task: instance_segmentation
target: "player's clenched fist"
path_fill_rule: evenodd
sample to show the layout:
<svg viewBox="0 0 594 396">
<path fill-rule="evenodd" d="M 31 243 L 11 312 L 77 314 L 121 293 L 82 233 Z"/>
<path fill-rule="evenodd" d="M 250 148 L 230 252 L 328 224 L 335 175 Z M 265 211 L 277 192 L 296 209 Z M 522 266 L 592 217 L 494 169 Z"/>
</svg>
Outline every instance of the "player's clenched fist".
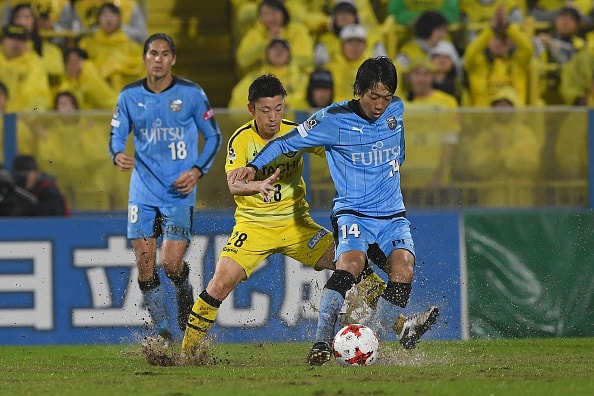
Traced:
<svg viewBox="0 0 594 396">
<path fill-rule="evenodd" d="M 134 168 L 134 158 L 124 153 L 119 153 L 114 157 L 115 165 L 122 171 L 128 171 Z"/>
</svg>

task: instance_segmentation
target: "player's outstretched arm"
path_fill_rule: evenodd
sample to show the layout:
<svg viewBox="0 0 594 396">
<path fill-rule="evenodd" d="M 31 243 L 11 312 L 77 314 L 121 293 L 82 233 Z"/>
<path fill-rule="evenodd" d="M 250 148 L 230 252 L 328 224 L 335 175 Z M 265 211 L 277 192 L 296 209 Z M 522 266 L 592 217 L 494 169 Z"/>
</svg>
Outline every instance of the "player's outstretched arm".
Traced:
<svg viewBox="0 0 594 396">
<path fill-rule="evenodd" d="M 254 181 L 252 177 L 247 177 L 234 179 L 230 174 L 239 169 L 246 169 L 244 168 L 238 168 L 238 169 L 231 171 L 227 174 L 228 188 L 233 195 L 244 196 L 260 193 L 266 202 L 270 202 L 272 195 L 275 190 L 274 184 L 278 181 L 280 173 L 280 169 L 277 168 L 275 172 L 271 176 L 264 180 L 260 181 Z M 256 171 L 252 168 L 248 168 L 254 170 L 254 177 Z"/>
<path fill-rule="evenodd" d="M 227 173 L 227 178 L 228 184 L 243 183 L 247 183 L 250 181 L 254 180 L 256 173 L 256 169 L 252 167 L 241 167 L 232 170 Z"/>
</svg>

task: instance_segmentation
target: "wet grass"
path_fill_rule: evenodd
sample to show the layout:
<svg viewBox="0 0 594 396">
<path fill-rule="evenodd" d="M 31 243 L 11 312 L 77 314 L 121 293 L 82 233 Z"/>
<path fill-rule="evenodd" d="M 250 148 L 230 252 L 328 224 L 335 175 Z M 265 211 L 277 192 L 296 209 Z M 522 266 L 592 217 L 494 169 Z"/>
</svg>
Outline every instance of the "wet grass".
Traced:
<svg viewBox="0 0 594 396">
<path fill-rule="evenodd" d="M 274 344 L 215 344 L 209 351 L 210 361 L 203 366 L 160 367 L 148 364 L 139 345 L 0 346 L 0 394 L 11 395 L 240 395 L 498 395 L 594 395 L 594 338 L 557 339 L 520 339 L 461 341 L 423 341 L 416 350 L 406 351 L 393 342 L 381 346 L 381 357 L 376 365 L 368 367 L 342 367 L 333 361 L 321 367 L 310 367 L 303 361 L 310 344 L 298 343 Z"/>
</svg>

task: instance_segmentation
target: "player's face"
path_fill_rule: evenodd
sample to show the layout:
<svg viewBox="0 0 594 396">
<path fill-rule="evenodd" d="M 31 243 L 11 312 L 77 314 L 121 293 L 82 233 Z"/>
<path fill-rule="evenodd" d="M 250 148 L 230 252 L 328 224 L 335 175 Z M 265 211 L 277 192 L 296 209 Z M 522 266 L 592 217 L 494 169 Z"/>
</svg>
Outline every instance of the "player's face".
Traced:
<svg viewBox="0 0 594 396">
<path fill-rule="evenodd" d="M 259 99 L 253 104 L 249 104 L 248 108 L 255 120 L 260 136 L 265 139 L 273 139 L 280 130 L 281 121 L 284 115 L 285 101 L 284 97 L 282 95 L 278 95 L 272 98 L 268 97 Z"/>
<path fill-rule="evenodd" d="M 383 114 L 388 106 L 392 102 L 393 94 L 383 83 L 377 83 L 374 87 L 361 94 L 359 102 L 360 109 L 367 118 L 371 120 L 376 120 Z"/>
<path fill-rule="evenodd" d="M 156 79 L 161 79 L 172 74 L 171 68 L 175 64 L 176 58 L 171 51 L 171 49 L 166 41 L 158 39 L 150 43 L 149 47 L 144 57 L 144 61 L 147 73 L 147 76 Z"/>
</svg>

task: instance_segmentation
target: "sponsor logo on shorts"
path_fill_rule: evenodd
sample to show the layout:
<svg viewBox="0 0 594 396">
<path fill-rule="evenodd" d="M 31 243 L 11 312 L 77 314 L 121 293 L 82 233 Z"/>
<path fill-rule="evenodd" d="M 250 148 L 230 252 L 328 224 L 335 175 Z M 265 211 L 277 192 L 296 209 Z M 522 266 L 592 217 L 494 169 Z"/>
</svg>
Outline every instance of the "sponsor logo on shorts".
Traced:
<svg viewBox="0 0 594 396">
<path fill-rule="evenodd" d="M 309 249 L 313 249 L 325 235 L 329 233 L 329 231 L 325 229 L 322 229 L 316 233 L 308 243 L 308 245 L 307 245 Z"/>
<path fill-rule="evenodd" d="M 224 247 L 222 250 L 225 252 L 230 252 L 236 254 L 238 253 L 238 250 L 234 248 Z"/>
</svg>

